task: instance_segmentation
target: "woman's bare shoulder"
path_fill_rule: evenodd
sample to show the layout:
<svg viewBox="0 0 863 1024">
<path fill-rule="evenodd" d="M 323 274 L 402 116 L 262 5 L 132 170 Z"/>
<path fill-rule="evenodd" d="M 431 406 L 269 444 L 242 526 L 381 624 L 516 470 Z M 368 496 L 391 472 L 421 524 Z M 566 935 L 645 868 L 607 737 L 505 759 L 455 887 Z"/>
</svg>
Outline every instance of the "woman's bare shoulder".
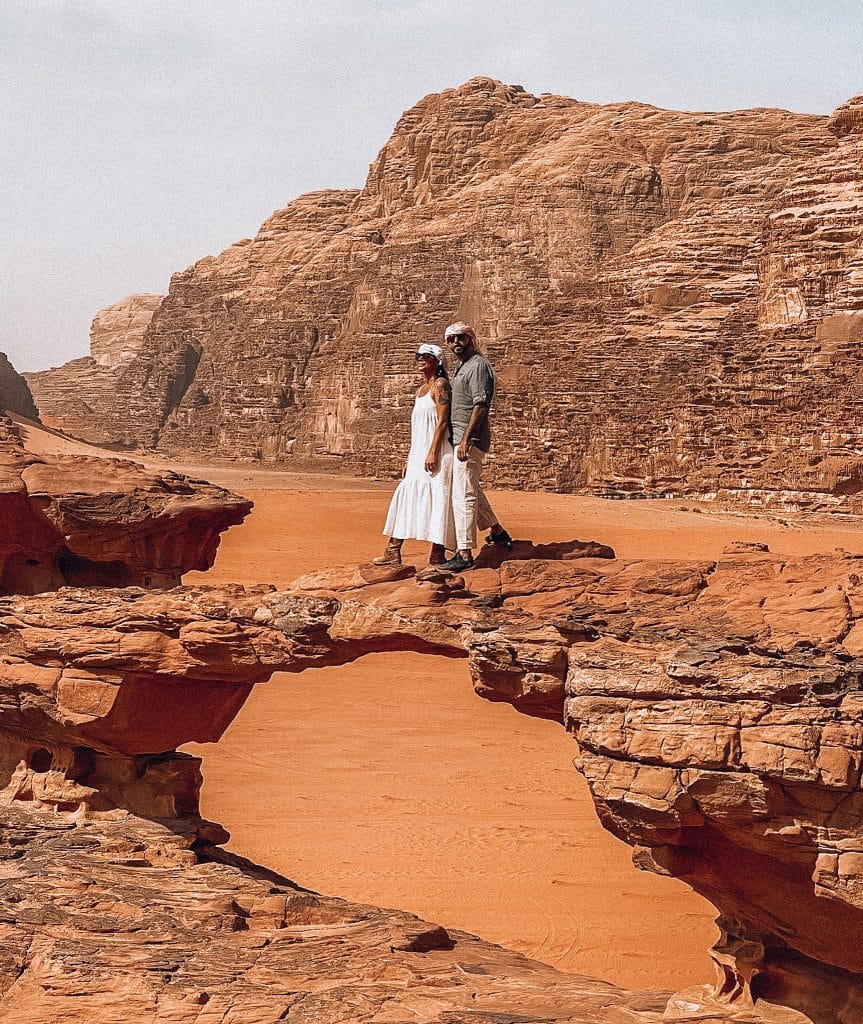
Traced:
<svg viewBox="0 0 863 1024">
<path fill-rule="evenodd" d="M 435 397 L 438 401 L 448 403 L 451 398 L 451 387 L 449 381 L 445 378 L 438 378 L 433 385 L 433 392 Z"/>
</svg>

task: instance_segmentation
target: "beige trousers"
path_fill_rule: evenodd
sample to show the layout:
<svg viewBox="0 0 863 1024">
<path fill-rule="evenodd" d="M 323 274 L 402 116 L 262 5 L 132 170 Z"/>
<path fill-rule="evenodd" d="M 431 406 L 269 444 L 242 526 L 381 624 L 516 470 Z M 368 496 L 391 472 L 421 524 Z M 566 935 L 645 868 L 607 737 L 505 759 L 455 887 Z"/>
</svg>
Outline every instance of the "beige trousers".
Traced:
<svg viewBox="0 0 863 1024">
<path fill-rule="evenodd" d="M 481 487 L 480 478 L 484 453 L 474 445 L 470 446 L 468 460 L 462 461 L 456 456 L 453 461 L 452 488 L 452 504 L 455 526 L 457 546 L 459 550 L 473 550 L 477 545 L 477 529 L 487 529 L 496 523 L 497 519 Z"/>
</svg>

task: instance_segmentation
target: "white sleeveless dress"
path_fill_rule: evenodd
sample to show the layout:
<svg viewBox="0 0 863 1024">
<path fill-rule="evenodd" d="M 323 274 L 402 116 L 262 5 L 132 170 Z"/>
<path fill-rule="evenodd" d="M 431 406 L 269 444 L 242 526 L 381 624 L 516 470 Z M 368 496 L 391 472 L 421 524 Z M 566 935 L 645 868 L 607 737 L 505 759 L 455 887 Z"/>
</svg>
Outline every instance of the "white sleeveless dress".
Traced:
<svg viewBox="0 0 863 1024">
<path fill-rule="evenodd" d="M 430 475 L 425 469 L 425 462 L 437 424 L 437 409 L 431 393 L 416 397 L 411 420 L 411 444 L 404 476 L 393 494 L 383 532 L 386 536 L 401 539 L 416 539 L 443 545 L 450 550 L 455 550 L 455 533 L 451 499 L 453 449 L 449 438 L 445 437 L 441 446 L 440 463 L 436 472 Z"/>
</svg>

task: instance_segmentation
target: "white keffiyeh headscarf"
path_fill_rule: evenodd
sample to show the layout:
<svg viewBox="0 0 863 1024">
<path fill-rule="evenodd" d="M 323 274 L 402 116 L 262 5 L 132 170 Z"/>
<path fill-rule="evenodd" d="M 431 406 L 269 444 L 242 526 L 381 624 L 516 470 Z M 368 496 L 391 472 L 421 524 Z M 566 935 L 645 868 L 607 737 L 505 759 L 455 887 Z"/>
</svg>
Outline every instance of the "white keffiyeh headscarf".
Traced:
<svg viewBox="0 0 863 1024">
<path fill-rule="evenodd" d="M 470 337 L 474 344 L 476 344 L 476 333 L 471 326 L 463 322 L 457 322 L 447 327 L 445 331 L 445 340 L 454 335 L 464 334 Z"/>
</svg>

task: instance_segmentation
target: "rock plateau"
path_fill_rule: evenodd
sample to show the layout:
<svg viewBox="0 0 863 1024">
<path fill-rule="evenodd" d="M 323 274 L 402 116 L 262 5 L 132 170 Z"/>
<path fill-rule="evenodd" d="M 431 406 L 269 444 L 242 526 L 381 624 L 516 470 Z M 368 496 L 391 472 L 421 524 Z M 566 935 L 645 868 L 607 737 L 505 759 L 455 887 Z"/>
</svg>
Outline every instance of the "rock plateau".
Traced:
<svg viewBox="0 0 863 1024">
<path fill-rule="evenodd" d="M 478 79 L 423 99 L 401 118 L 360 190 L 308 193 L 272 215 L 254 236 L 175 275 L 133 358 L 109 373 L 95 364 L 69 366 L 31 380 L 41 411 L 82 436 L 200 456 L 252 459 L 324 458 L 357 472 L 398 474 L 406 448 L 414 348 L 457 317 L 473 321 L 500 374 L 491 476 L 499 484 L 635 496 L 694 494 L 734 501 L 860 511 L 863 474 L 861 392 L 863 325 L 860 248 L 863 219 L 863 134 L 858 97 L 827 118 L 766 109 L 685 114 L 636 103 L 598 105 Z M 86 409 L 61 404 L 79 389 Z"/>
</svg>

